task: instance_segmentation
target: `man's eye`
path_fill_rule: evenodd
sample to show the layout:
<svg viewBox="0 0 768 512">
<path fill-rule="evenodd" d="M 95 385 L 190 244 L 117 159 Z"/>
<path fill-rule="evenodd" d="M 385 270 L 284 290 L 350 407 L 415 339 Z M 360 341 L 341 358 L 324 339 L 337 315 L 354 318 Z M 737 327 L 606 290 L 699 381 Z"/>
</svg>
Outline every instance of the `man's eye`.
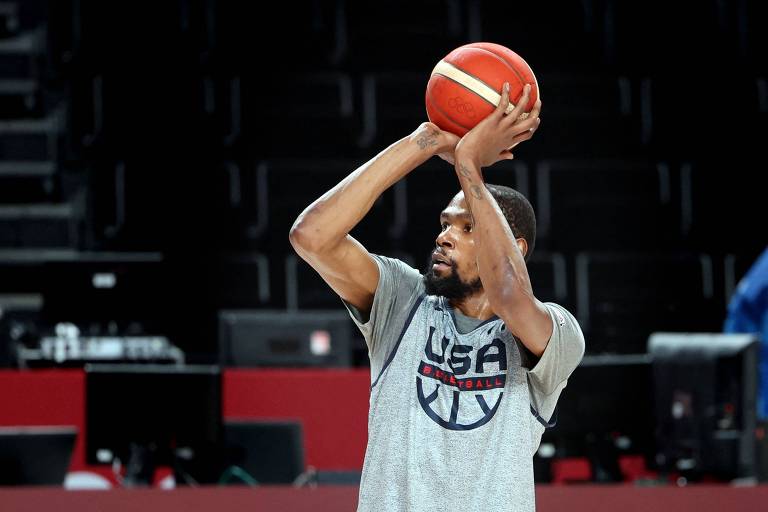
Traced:
<svg viewBox="0 0 768 512">
<path fill-rule="evenodd" d="M 448 225 L 448 224 L 444 222 L 442 223 L 441 224 L 441 229 L 443 230 L 447 229 Z"/>
<path fill-rule="evenodd" d="M 467 232 L 471 232 L 472 228 L 473 227 L 469 224 L 465 226 L 464 231 Z"/>
</svg>

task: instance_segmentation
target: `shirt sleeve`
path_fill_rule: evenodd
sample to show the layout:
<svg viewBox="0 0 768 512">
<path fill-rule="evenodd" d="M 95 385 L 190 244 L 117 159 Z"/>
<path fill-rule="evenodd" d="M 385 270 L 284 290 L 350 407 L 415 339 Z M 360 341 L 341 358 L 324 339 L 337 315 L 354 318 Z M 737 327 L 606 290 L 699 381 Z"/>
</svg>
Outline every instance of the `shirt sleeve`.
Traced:
<svg viewBox="0 0 768 512">
<path fill-rule="evenodd" d="M 365 338 L 373 368 L 384 361 L 396 343 L 401 329 L 408 316 L 411 308 L 424 289 L 421 273 L 400 260 L 377 255 L 372 255 L 379 269 L 379 279 L 370 313 L 367 318 L 363 313 L 349 303 L 343 301 L 353 320 Z"/>
<path fill-rule="evenodd" d="M 531 404 L 541 417 L 549 421 L 554 411 L 559 395 L 567 383 L 567 379 L 581 361 L 585 350 L 585 343 L 582 331 L 573 315 L 564 308 L 554 303 L 545 303 L 553 322 L 553 331 L 544 353 L 528 372 L 528 379 Z"/>
<path fill-rule="evenodd" d="M 740 282 L 730 301 L 724 327 L 724 332 L 731 333 L 749 333 L 761 331 L 765 342 L 768 331 L 768 249 L 766 249 L 752 266 Z"/>
</svg>

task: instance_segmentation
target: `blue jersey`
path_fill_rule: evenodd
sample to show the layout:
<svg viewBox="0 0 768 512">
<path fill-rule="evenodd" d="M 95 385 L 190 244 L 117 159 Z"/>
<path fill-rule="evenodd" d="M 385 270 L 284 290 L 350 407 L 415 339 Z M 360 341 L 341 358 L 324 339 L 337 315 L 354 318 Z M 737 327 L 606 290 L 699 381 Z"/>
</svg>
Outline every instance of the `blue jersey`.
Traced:
<svg viewBox="0 0 768 512">
<path fill-rule="evenodd" d="M 766 249 L 756 261 L 740 282 L 729 304 L 727 317 L 725 322 L 724 331 L 730 333 L 757 333 L 761 342 L 760 347 L 759 380 L 757 413 L 761 418 L 768 419 L 768 249 Z"/>
</svg>

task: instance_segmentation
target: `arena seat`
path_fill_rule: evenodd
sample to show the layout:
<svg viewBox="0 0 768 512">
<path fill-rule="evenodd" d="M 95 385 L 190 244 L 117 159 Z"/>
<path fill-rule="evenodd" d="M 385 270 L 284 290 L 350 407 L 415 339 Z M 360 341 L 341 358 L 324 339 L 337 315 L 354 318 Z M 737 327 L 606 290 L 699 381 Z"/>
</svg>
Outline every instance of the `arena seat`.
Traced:
<svg viewBox="0 0 768 512">
<path fill-rule="evenodd" d="M 683 332 L 692 331 L 720 331 L 724 310 L 722 300 L 714 294 L 713 260 L 706 254 L 664 252 L 626 253 L 584 252 L 576 255 L 577 316 L 587 339 L 587 350 L 593 353 L 605 352 L 622 353 L 644 353 L 649 333 L 657 331 Z"/>
<path fill-rule="evenodd" d="M 261 196 L 267 205 L 268 224 L 269 228 L 265 241 L 272 252 L 289 251 L 288 238 L 289 230 L 300 213 L 315 200 L 356 169 L 362 162 L 358 160 L 336 159 L 273 159 L 263 161 L 257 166 L 265 175 L 265 182 L 269 194 Z M 374 204 L 370 212 L 351 234 L 357 238 L 370 250 L 380 250 L 389 246 L 389 232 L 396 221 L 398 213 L 395 207 L 397 185 L 385 192 Z"/>
<path fill-rule="evenodd" d="M 346 64 L 353 69 L 360 71 L 381 71 L 430 70 L 445 55 L 458 46 L 467 43 L 467 11 L 466 2 L 459 0 L 430 0 L 422 2 L 413 2 L 406 0 L 384 2 L 346 2 L 344 16 L 346 20 L 346 36 L 348 41 L 349 53 Z"/>
<path fill-rule="evenodd" d="M 269 260 L 264 254 L 251 252 L 238 252 L 222 255 L 216 262 L 212 278 L 215 295 L 215 303 L 219 309 L 254 308 L 271 306 L 273 299 L 271 289 L 271 284 Z"/>
<path fill-rule="evenodd" d="M 766 236 L 760 236 L 760 229 L 756 232 L 756 222 L 764 216 L 765 189 L 762 185 L 762 171 L 746 160 L 747 155 L 735 154 L 730 156 L 704 158 L 683 162 L 680 169 L 681 240 L 688 248 L 720 254 L 737 252 L 755 256 L 766 246 Z"/>
<path fill-rule="evenodd" d="M 602 38 L 600 14 L 594 7 L 592 2 L 571 2 L 557 6 L 557 15 L 553 15 L 553 5 L 540 2 L 517 3 L 512 7 L 505 7 L 491 0 L 470 1 L 470 36 L 472 40 L 492 41 L 506 46 L 522 55 L 536 69 L 553 69 L 573 71 L 580 73 L 602 68 L 600 44 Z"/>
<path fill-rule="evenodd" d="M 541 245 L 554 250 L 617 250 L 646 249 L 658 245 L 671 246 L 679 237 L 679 218 L 674 205 L 672 168 L 666 163 L 643 160 L 607 160 L 582 158 L 539 161 L 536 170 L 538 232 Z"/>
<path fill-rule="evenodd" d="M 527 263 L 527 268 L 534 294 L 541 302 L 554 302 L 573 312 L 573 302 L 569 293 L 566 259 L 562 253 L 538 251 L 536 249 Z"/>
<path fill-rule="evenodd" d="M 537 78 L 542 90 L 541 125 L 533 140 L 520 147 L 520 154 L 526 157 L 560 158 L 588 156 L 592 158 L 635 158 L 647 152 L 643 132 L 643 119 L 644 106 L 643 85 L 641 81 L 627 76 L 602 73 L 567 73 L 537 72 Z"/>
<path fill-rule="evenodd" d="M 343 307 L 339 297 L 310 265 L 294 254 L 289 254 L 285 259 L 285 273 L 286 301 L 288 310 L 320 309 L 325 310 Z M 387 251 L 383 256 L 397 258 L 413 267 L 414 263 L 412 256 L 404 253 Z"/>
<path fill-rule="evenodd" d="M 417 72 L 404 72 L 370 73 L 363 75 L 361 83 L 361 95 L 363 126 L 358 142 L 362 147 L 377 151 L 382 149 L 402 138 L 407 136 L 423 122 L 428 121 L 424 97 L 429 77 L 430 68 Z"/>
<path fill-rule="evenodd" d="M 342 147 L 347 153 L 354 152 L 360 129 L 360 123 L 356 114 L 352 79 L 348 74 L 337 72 L 321 72 L 310 74 L 287 73 L 279 80 L 265 80 L 261 71 L 252 75 L 243 75 L 239 86 L 243 136 L 252 153 L 268 157 L 336 157 Z"/>
</svg>

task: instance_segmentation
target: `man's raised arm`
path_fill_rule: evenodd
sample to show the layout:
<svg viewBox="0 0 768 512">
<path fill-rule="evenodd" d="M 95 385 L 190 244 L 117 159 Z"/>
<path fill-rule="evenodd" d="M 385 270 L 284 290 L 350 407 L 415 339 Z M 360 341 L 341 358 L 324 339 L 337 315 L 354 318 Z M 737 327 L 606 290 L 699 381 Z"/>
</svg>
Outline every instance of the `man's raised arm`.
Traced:
<svg viewBox="0 0 768 512">
<path fill-rule="evenodd" d="M 290 231 L 289 239 L 296 252 L 313 267 L 340 297 L 363 312 L 369 312 L 378 283 L 379 276 L 377 264 L 363 246 L 348 233 L 363 219 L 379 196 L 391 186 L 433 155 L 445 153 L 449 159 L 459 138 L 449 133 L 443 132 L 432 123 L 424 123 L 410 135 L 393 144 L 353 172 L 311 204 L 299 215 Z"/>
<path fill-rule="evenodd" d="M 509 101 L 509 86 L 505 83 L 500 102 L 495 111 L 464 136 L 456 148 L 456 171 L 474 222 L 473 230 L 477 253 L 477 264 L 480 277 L 492 308 L 508 327 L 536 357 L 540 357 L 545 350 L 553 328 L 549 313 L 544 306 L 533 294 L 524 257 L 528 247 L 523 238 L 517 240 L 494 198 L 485 186 L 481 169 L 497 161 L 512 157 L 508 149 L 530 138 L 539 125 L 541 102 L 537 102 L 527 119 L 521 121 L 524 106 L 528 104 L 530 85 L 526 86 L 522 97 L 511 114 L 505 114 Z"/>
</svg>

